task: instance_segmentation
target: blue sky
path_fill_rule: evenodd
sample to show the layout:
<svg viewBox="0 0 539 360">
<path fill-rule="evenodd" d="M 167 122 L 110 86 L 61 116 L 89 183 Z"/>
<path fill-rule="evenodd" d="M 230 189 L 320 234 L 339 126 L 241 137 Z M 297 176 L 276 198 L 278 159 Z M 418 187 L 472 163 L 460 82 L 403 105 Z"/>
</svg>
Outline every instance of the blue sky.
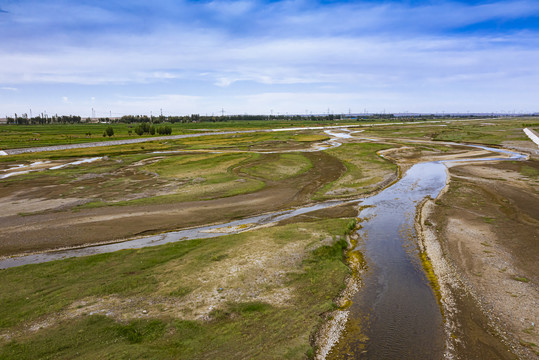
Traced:
<svg viewBox="0 0 539 360">
<path fill-rule="evenodd" d="M 133 114 L 159 114 L 220 114 L 221 109 L 230 114 L 311 113 L 371 112 L 539 112 L 539 0 L 471 1 L 331 1 L 292 0 L 284 1 L 184 1 L 162 0 L 111 1 L 59 0 L 35 1 L 0 1 L 0 117 L 16 113 L 78 114 L 89 117 L 93 107 L 98 116 Z"/>
</svg>

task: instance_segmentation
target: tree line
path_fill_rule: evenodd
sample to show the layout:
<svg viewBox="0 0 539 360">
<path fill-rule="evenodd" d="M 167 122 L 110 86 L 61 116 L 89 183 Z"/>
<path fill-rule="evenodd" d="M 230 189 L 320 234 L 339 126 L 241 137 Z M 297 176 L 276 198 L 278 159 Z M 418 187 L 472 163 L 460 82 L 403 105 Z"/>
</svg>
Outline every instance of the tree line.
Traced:
<svg viewBox="0 0 539 360">
<path fill-rule="evenodd" d="M 84 122 L 81 116 L 71 115 L 66 116 L 66 115 L 59 116 L 57 115 L 50 116 L 41 114 L 43 115 L 33 117 L 29 117 L 27 114 L 23 114 L 20 116 L 14 113 L 14 117 L 6 117 L 7 124 L 24 125 L 34 125 L 57 124 L 76 124 Z"/>
<path fill-rule="evenodd" d="M 7 117 L 7 124 L 28 125 L 53 124 L 72 124 L 98 122 L 103 123 L 151 124 L 174 123 L 224 122 L 229 121 L 253 121 L 272 120 L 295 121 L 337 121 L 341 120 L 354 121 L 388 120 L 411 121 L 418 121 L 432 119 L 451 118 L 456 117 L 449 114 L 415 114 L 401 115 L 376 113 L 372 114 L 349 115 L 341 114 L 309 115 L 233 115 L 213 116 L 195 114 L 179 116 L 168 116 L 126 115 L 119 118 L 84 118 L 75 115 L 49 116 L 45 114 L 41 114 L 40 116 L 30 117 L 26 114 L 19 116 L 16 113 L 14 117 Z M 484 115 L 471 114 L 467 115 L 459 115 L 458 118 L 494 117 L 497 115 Z M 143 133 L 151 133 L 150 128 L 143 128 Z M 154 132 L 159 134 L 158 127 L 154 127 Z M 164 135 L 170 130 L 162 129 Z"/>
</svg>

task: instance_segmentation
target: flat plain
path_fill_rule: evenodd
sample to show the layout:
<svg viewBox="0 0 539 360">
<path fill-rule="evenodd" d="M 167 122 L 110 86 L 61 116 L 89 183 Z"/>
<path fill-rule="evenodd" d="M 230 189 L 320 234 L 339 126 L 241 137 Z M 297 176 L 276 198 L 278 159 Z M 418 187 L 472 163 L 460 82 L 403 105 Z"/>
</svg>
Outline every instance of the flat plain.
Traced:
<svg viewBox="0 0 539 360">
<path fill-rule="evenodd" d="M 537 354 L 538 249 L 539 151 L 521 129 L 539 129 L 537 118 L 467 120 L 375 126 L 349 121 L 359 127 L 337 130 L 313 129 L 214 135 L 131 144 L 0 156 L 0 223 L 0 256 L 7 257 L 116 242 L 193 227 L 225 223 L 251 216 L 295 209 L 330 200 L 356 200 L 375 194 L 399 179 L 400 175 L 417 162 L 474 158 L 474 162 L 456 162 L 448 167 L 448 184 L 440 196 L 423 204 L 417 222 L 421 246 L 429 246 L 429 239 L 443 250 L 441 260 L 431 256 L 424 270 L 433 272 L 441 287 L 446 286 L 457 310 L 446 321 L 456 325 L 446 350 L 461 358 L 534 358 Z M 353 233 L 361 210 L 357 203 L 346 203 L 261 226 L 245 226 L 245 230 L 210 239 L 187 240 L 159 246 L 30 265 L 0 270 L 0 353 L 2 358 L 183 358 L 187 359 L 226 358 L 320 358 L 323 325 L 346 306 L 340 300 L 351 277 L 362 275 L 350 264 L 361 255 L 351 255 Z M 1 126 L 0 149 L 73 143 L 103 140 L 101 124 L 94 125 L 22 126 Z M 177 124 L 172 135 L 220 130 L 249 130 L 334 125 L 290 122 L 223 123 Z M 517 150 L 529 156 L 525 161 L 481 161 L 492 152 L 468 148 L 469 143 Z M 444 284 L 443 264 L 449 264 L 459 282 Z M 115 139 L 129 138 L 127 125 L 115 125 Z M 370 259 L 362 259 L 359 266 L 367 271 Z M 450 303 L 441 301 L 441 311 Z"/>
</svg>

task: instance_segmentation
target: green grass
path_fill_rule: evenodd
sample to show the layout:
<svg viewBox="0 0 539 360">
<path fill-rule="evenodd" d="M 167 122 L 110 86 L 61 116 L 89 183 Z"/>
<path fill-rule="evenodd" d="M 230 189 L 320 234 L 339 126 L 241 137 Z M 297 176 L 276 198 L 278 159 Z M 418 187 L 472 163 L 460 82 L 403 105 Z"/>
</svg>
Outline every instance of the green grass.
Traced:
<svg viewBox="0 0 539 360">
<path fill-rule="evenodd" d="M 133 129 L 136 124 L 126 124 L 119 123 L 111 125 L 114 131 L 114 137 L 103 137 L 103 132 L 110 124 L 80 124 L 18 125 L 0 125 L 0 149 L 7 149 L 83 143 L 136 138 L 142 137 L 133 133 Z M 179 135 L 187 133 L 203 132 L 207 129 L 220 130 L 226 131 L 264 129 L 276 128 L 329 125 L 335 125 L 335 122 L 289 121 L 229 121 L 231 122 L 177 123 L 171 124 L 172 130 L 172 135 Z M 157 134 L 153 135 L 143 135 L 143 137 L 161 136 Z M 346 122 L 338 122 L 343 125 Z M 128 134 L 131 129 L 132 135 Z"/>
<path fill-rule="evenodd" d="M 272 161 L 263 161 L 250 166 L 241 167 L 241 172 L 264 179 L 271 180 L 283 180 L 287 178 L 299 175 L 306 172 L 312 168 L 312 164 L 311 161 L 301 154 L 283 154 L 277 155 L 276 159 Z"/>
<path fill-rule="evenodd" d="M 532 178 L 537 178 L 539 174 L 539 170 L 536 170 L 538 169 L 526 165 L 522 165 L 521 170 L 520 168 L 520 173 L 525 176 Z"/>
<path fill-rule="evenodd" d="M 97 142 L 112 140 L 139 138 L 136 134 L 129 135 L 128 131 L 134 128 L 135 124 L 111 124 L 114 131 L 114 136 L 110 137 L 103 137 L 103 132 L 110 124 L 50 124 L 48 125 L 4 125 L 0 126 L 0 149 L 7 149 L 46 146 L 66 144 L 71 144 Z M 173 130 L 172 135 L 179 135 L 185 132 L 182 126 L 173 126 Z M 150 137 L 150 135 L 144 135 L 144 137 Z"/>
<path fill-rule="evenodd" d="M 55 325 L 0 341 L 0 359 L 35 359 L 44 358 L 67 359 L 123 358 L 182 359 L 234 359 L 238 358 L 301 359 L 309 352 L 313 353 L 308 338 L 321 322 L 320 314 L 335 308 L 332 300 L 343 287 L 345 276 L 350 272 L 343 262 L 344 239 L 306 252 L 304 260 L 294 266 L 281 264 L 284 276 L 282 284 L 269 283 L 259 286 L 258 291 L 267 291 L 284 286 L 292 290 L 294 297 L 283 306 L 275 306 L 260 300 L 241 300 L 234 296 L 209 314 L 209 320 L 192 320 L 164 315 L 153 309 L 142 319 L 131 318 L 121 321 L 100 315 L 83 314 L 74 318 L 62 320 Z M 243 251 L 256 254 L 256 250 L 266 246 L 270 251 L 283 251 L 289 244 L 300 243 L 305 250 L 328 236 L 342 235 L 350 231 L 348 219 L 334 219 L 305 224 L 291 224 L 212 239 L 188 241 L 137 250 L 128 250 L 82 258 L 76 258 L 3 270 L 0 279 L 0 331 L 23 329 L 26 324 L 45 319 L 69 308 L 71 304 L 81 300 L 113 296 L 128 300 L 142 297 L 157 306 L 165 298 L 176 304 L 194 291 L 202 291 L 209 286 L 211 291 L 218 284 L 226 289 L 246 287 L 252 272 L 246 270 L 246 278 L 225 276 L 203 281 L 221 263 L 236 259 L 241 268 Z"/>
<path fill-rule="evenodd" d="M 382 181 L 384 177 L 394 173 L 397 168 L 395 164 L 378 156 L 376 152 L 392 147 L 391 145 L 374 143 L 353 143 L 349 144 L 344 144 L 339 147 L 326 151 L 341 160 L 345 165 L 347 170 L 339 179 L 323 187 L 316 195 L 316 199 L 323 199 L 342 196 L 347 197 L 366 193 L 375 189 L 378 183 Z M 346 189 L 346 192 L 339 193 L 339 189 Z"/>
<path fill-rule="evenodd" d="M 381 127 L 373 127 L 365 130 L 364 134 L 367 136 L 372 135 L 393 138 L 407 138 L 424 139 L 440 141 L 480 143 L 487 145 L 500 145 L 505 141 L 528 141 L 527 137 L 522 130 L 526 127 L 530 128 L 534 128 L 538 126 L 537 118 L 505 118 L 503 119 L 493 119 L 447 122 L 444 126 L 424 124 L 420 124 L 420 126 L 408 125 L 392 125 Z"/>
<path fill-rule="evenodd" d="M 231 154 L 204 154 L 188 155 L 170 156 L 164 159 L 144 167 L 144 169 L 158 174 L 164 177 L 169 177 L 181 179 L 190 179 L 218 174 L 225 173 L 233 166 L 252 157 L 250 154 L 233 153 Z"/>
<path fill-rule="evenodd" d="M 114 156 L 127 155 L 131 154 L 135 155 L 143 153 L 149 153 L 153 151 L 160 151 L 175 150 L 176 148 L 171 142 L 163 141 L 155 141 L 146 143 L 110 146 L 104 146 L 88 148 L 75 149 L 52 151 L 48 152 L 28 153 L 20 154 L 16 155 L 0 156 L 0 163 L 22 163 L 40 160 L 51 160 L 71 158 L 107 156 Z"/>
<path fill-rule="evenodd" d="M 521 128 L 527 127 L 534 129 L 538 128 L 539 124 L 535 118 L 517 118 L 513 119 L 500 119 L 474 120 L 463 122 L 448 123 L 447 128 L 423 123 L 419 121 L 401 125 L 367 128 L 364 134 L 372 134 L 389 137 L 425 138 L 448 141 L 470 141 L 488 144 L 499 144 L 505 140 L 528 140 Z M 115 135 L 111 138 L 101 136 L 108 124 L 68 124 L 64 125 L 0 125 L 0 149 L 6 149 L 78 143 L 96 142 L 115 139 L 137 138 L 138 135 L 128 135 L 128 130 L 132 130 L 135 124 L 112 124 Z M 292 120 L 236 121 L 189 123 L 178 123 L 172 124 L 172 135 L 197 132 L 203 132 L 207 129 L 228 131 L 299 127 L 320 126 L 369 124 L 399 122 L 399 119 L 372 121 L 365 122 L 349 121 L 326 121 Z M 307 138 L 303 140 L 298 138 L 297 141 L 314 141 Z"/>
</svg>

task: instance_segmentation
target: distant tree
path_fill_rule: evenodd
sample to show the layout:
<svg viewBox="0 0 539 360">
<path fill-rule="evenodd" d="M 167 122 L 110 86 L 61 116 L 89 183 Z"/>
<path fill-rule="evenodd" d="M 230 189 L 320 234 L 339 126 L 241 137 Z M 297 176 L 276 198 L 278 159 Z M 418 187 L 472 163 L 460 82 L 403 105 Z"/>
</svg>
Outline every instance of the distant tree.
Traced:
<svg viewBox="0 0 539 360">
<path fill-rule="evenodd" d="M 162 126 L 158 126 L 156 129 L 157 134 L 162 135 L 169 135 L 172 133 L 172 129 L 170 125 L 164 125 Z"/>
<path fill-rule="evenodd" d="M 135 126 L 134 131 L 137 135 L 142 136 L 144 133 L 144 126 L 143 128 L 142 124 L 139 124 Z"/>
<path fill-rule="evenodd" d="M 114 135 L 114 131 L 112 127 L 110 126 L 108 126 L 105 130 L 105 131 L 104 135 L 105 134 L 110 137 Z"/>
</svg>

